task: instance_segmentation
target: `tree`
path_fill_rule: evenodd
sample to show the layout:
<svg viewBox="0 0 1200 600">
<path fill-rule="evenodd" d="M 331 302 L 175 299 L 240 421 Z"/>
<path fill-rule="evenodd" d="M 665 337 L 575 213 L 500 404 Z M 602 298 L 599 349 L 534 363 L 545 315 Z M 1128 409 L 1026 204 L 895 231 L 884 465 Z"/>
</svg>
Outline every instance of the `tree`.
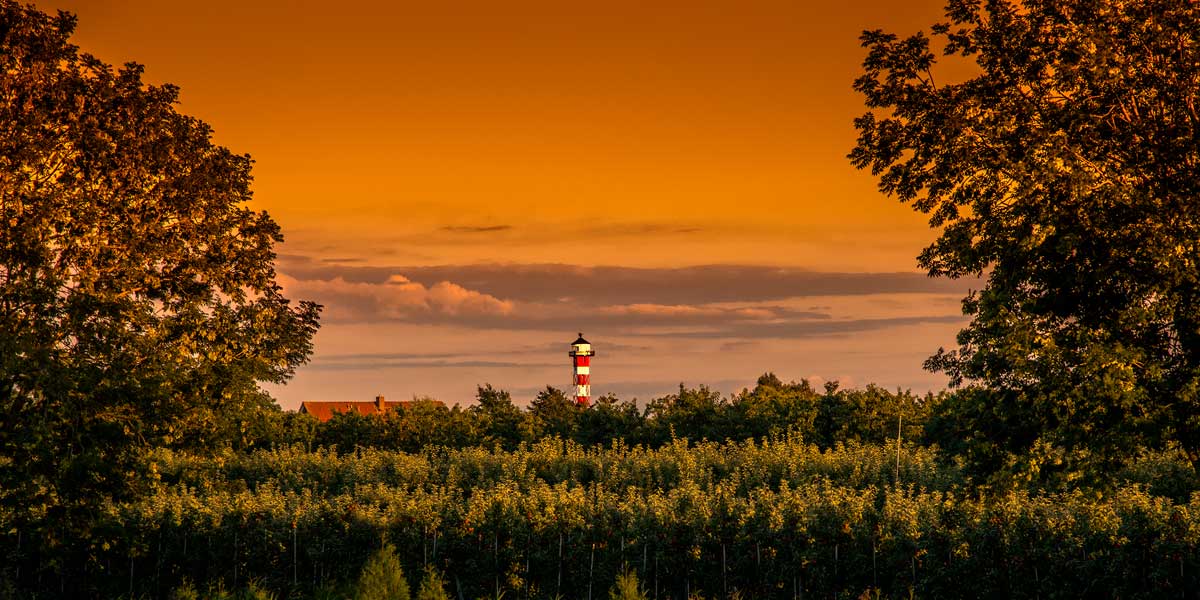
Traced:
<svg viewBox="0 0 1200 600">
<path fill-rule="evenodd" d="M 315 437 L 318 446 L 336 449 L 341 454 L 353 453 L 357 448 L 386 447 L 383 418 L 377 414 L 366 415 L 353 410 L 335 412 L 330 419 L 318 425 Z"/>
<path fill-rule="evenodd" d="M 446 583 L 444 578 L 438 570 L 431 566 L 426 568 L 425 573 L 420 583 L 416 596 L 416 600 L 451 600 L 445 589 Z"/>
<path fill-rule="evenodd" d="M 426 446 L 437 445 L 452 447 L 463 447 L 476 442 L 473 430 L 469 427 L 470 423 L 462 417 L 461 411 L 457 405 L 452 409 L 445 406 L 442 402 L 426 397 L 414 397 L 413 401 L 385 413 L 382 420 L 384 428 L 382 437 L 386 447 L 411 452 L 418 452 Z"/>
<path fill-rule="evenodd" d="M 617 438 L 632 443 L 643 442 L 645 419 L 634 401 L 622 401 L 614 395 L 606 394 L 596 399 L 592 405 L 581 412 L 575 436 L 576 441 L 584 446 L 607 445 Z"/>
<path fill-rule="evenodd" d="M 953 383 L 983 386 L 950 403 L 965 410 L 953 436 L 970 435 L 988 450 L 1003 479 L 1065 482 L 1081 477 L 1095 480 L 1142 446 L 1180 445 L 1194 464 L 1200 466 L 1200 157 L 1197 106 L 1200 102 L 1200 8 L 1186 0 L 949 0 L 945 22 L 905 39 L 880 31 L 864 32 L 865 73 L 854 82 L 871 111 L 856 120 L 859 138 L 850 160 L 879 177 L 879 189 L 927 214 L 940 235 L 918 258 L 931 276 L 986 277 L 983 288 L 964 299 L 964 311 L 973 320 L 958 334 L 959 348 L 939 351 L 926 366 L 949 374 Z M 971 65 L 974 75 L 954 84 L 933 76 L 938 62 L 930 40 L 937 39 L 948 62 Z"/>
<path fill-rule="evenodd" d="M 673 436 L 683 437 L 695 441 L 707 439 L 716 441 L 726 438 L 728 430 L 723 421 L 727 414 L 727 404 L 719 392 L 702 385 L 697 388 L 688 388 L 681 382 L 678 393 L 651 400 L 647 405 L 645 411 L 647 427 L 646 432 L 647 441 L 652 445 L 659 445 L 669 442 Z"/>
<path fill-rule="evenodd" d="M 363 567 L 358 581 L 354 596 L 354 600 L 411 600 L 410 589 L 403 573 L 402 568 L 394 548 L 390 543 L 386 543 L 369 558 Z"/>
<path fill-rule="evenodd" d="M 806 379 L 798 383 L 784 383 L 773 373 L 768 372 L 759 377 L 754 390 L 745 390 L 732 398 L 729 408 L 730 436 L 740 439 L 751 438 L 761 438 L 796 431 L 810 439 L 813 434 L 821 398 Z"/>
<path fill-rule="evenodd" d="M 609 590 L 609 596 L 610 600 L 645 600 L 649 597 L 641 587 L 635 570 L 626 569 L 618 575 L 613 587 Z"/>
<path fill-rule="evenodd" d="M 514 449 L 521 440 L 520 429 L 523 418 L 521 411 L 512 401 L 509 392 L 493 388 L 490 384 L 477 387 L 477 403 L 468 409 L 475 418 L 484 437 L 483 442 L 492 445 L 499 445 L 507 449 Z"/>
<path fill-rule="evenodd" d="M 530 439 L 535 440 L 545 436 L 556 436 L 566 439 L 571 439 L 575 434 L 579 426 L 579 421 L 583 410 L 569 397 L 563 391 L 548 385 L 544 390 L 538 392 L 537 396 L 530 403 L 529 412 L 532 428 Z"/>
<path fill-rule="evenodd" d="M 930 406 L 936 402 L 932 396 L 924 400 L 908 392 L 891 392 L 874 384 L 868 384 L 865 388 L 845 390 L 827 386 L 827 393 L 819 399 L 809 438 L 823 448 L 833 447 L 838 443 L 854 442 L 872 444 L 895 443 L 898 428 L 902 428 L 900 437 L 906 441 L 920 441 Z"/>
<path fill-rule="evenodd" d="M 178 88 L 143 84 L 141 66 L 133 63 L 114 69 L 68 43 L 76 18 L 64 12 L 51 16 L 9 0 L 0 0 L 0 239 L 0 443 L 0 502 L 14 509 L 16 524 L 45 549 L 43 566 L 88 570 L 87 562 L 55 548 L 85 540 L 103 544 L 91 531 L 108 502 L 128 497 L 151 478 L 141 453 L 152 446 L 207 447 L 230 412 L 259 409 L 258 381 L 283 382 L 308 358 L 320 309 L 313 303 L 290 304 L 275 281 L 273 245 L 282 239 L 278 225 L 264 212 L 249 210 L 251 158 L 213 144 L 207 124 L 176 111 Z"/>
</svg>

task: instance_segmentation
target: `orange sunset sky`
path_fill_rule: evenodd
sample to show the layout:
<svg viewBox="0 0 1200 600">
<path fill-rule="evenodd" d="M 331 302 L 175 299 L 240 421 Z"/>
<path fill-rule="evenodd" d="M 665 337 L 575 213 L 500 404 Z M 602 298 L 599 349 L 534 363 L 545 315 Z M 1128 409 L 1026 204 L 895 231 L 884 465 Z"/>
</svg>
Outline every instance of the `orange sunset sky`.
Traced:
<svg viewBox="0 0 1200 600">
<path fill-rule="evenodd" d="M 882 28 L 907 35 L 940 19 L 942 0 L 886 1 L 333 2 L 37 0 L 39 8 L 74 11 L 80 19 L 74 42 L 109 63 L 143 62 L 149 81 L 181 86 L 183 111 L 212 124 L 217 142 L 255 157 L 255 204 L 279 221 L 286 236 L 277 265 L 289 297 L 317 300 L 326 306 L 313 360 L 289 385 L 269 389 L 286 409 L 306 400 L 367 400 L 379 393 L 398 400 L 421 394 L 466 404 L 482 382 L 508 389 L 521 404 L 546 385 L 569 386 L 568 346 L 579 330 L 594 344 L 593 391 L 643 399 L 669 392 L 682 382 L 736 392 L 769 369 L 783 378 L 929 390 L 943 387 L 943 377 L 922 371 L 920 364 L 964 324 L 958 303 L 971 283 L 928 279 L 915 268 L 915 256 L 934 236 L 923 216 L 877 192 L 871 175 L 854 170 L 845 157 L 854 144 L 853 118 L 866 110 L 850 86 L 864 57 L 857 38 L 863 28 Z"/>
</svg>

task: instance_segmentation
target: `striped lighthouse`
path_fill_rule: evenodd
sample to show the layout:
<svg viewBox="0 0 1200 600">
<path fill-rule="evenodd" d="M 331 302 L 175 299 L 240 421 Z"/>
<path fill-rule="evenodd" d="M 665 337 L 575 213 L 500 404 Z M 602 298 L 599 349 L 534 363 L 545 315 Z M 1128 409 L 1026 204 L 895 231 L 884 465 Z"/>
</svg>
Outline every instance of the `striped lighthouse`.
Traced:
<svg viewBox="0 0 1200 600">
<path fill-rule="evenodd" d="M 585 406 L 589 404 L 591 395 L 590 384 L 590 360 L 595 354 L 589 342 L 582 337 L 582 332 L 573 343 L 568 356 L 572 357 L 574 398 L 578 405 Z"/>
</svg>

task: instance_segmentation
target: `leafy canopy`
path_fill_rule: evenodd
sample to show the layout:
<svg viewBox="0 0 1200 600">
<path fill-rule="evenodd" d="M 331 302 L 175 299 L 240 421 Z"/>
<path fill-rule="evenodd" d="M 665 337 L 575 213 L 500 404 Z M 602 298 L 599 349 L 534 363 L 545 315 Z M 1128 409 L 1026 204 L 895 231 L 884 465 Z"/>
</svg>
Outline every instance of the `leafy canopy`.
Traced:
<svg viewBox="0 0 1200 600">
<path fill-rule="evenodd" d="M 394 545 L 387 543 L 369 558 L 363 567 L 358 581 L 353 600 L 410 600 L 411 596 L 410 589 L 404 575 Z"/>
<path fill-rule="evenodd" d="M 949 420 L 958 426 L 948 436 L 970 453 L 977 468 L 1030 480 L 1097 478 L 1140 447 L 1178 444 L 1200 465 L 1200 159 L 1197 107 L 1200 84 L 1200 9 L 1188 0 L 949 0 L 945 22 L 905 39 L 879 30 L 864 32 L 865 71 L 854 84 L 872 110 L 855 121 L 860 136 L 850 160 L 878 177 L 881 190 L 927 214 L 940 236 L 919 256 L 919 264 L 933 276 L 986 277 L 984 287 L 965 298 L 964 310 L 973 320 L 958 336 L 959 347 L 932 356 L 926 367 L 946 372 L 955 384 L 974 383 L 984 387 L 963 396 Z M 953 84 L 933 76 L 939 65 L 936 47 L 949 62 L 972 65 L 975 75 Z"/>
<path fill-rule="evenodd" d="M 51 519 L 65 526 L 47 528 L 40 538 L 52 547 L 61 535 L 90 540 L 85 526 L 105 502 L 133 492 L 146 478 L 138 459 L 142 450 L 156 446 L 199 448 L 223 442 L 229 415 L 268 404 L 256 383 L 285 381 L 308 357 L 320 307 L 310 302 L 290 304 L 275 281 L 273 245 L 282 239 L 278 225 L 264 212 L 249 210 L 251 159 L 212 143 L 209 125 L 176 111 L 178 88 L 144 84 L 140 64 L 112 68 L 68 43 L 76 18 L 63 12 L 52 16 L 8 0 L 0 2 L 0 271 L 0 432 L 0 501 L 18 508 L 19 521 Z"/>
<path fill-rule="evenodd" d="M 432 566 L 427 566 L 415 597 L 418 600 L 450 600 L 450 596 L 445 591 L 446 584 L 445 579 L 439 571 Z"/>
<path fill-rule="evenodd" d="M 632 570 L 626 569 L 618 575 L 613 587 L 609 591 L 609 596 L 610 600 L 645 600 L 649 597 L 642 588 L 637 577 L 636 570 Z"/>
</svg>

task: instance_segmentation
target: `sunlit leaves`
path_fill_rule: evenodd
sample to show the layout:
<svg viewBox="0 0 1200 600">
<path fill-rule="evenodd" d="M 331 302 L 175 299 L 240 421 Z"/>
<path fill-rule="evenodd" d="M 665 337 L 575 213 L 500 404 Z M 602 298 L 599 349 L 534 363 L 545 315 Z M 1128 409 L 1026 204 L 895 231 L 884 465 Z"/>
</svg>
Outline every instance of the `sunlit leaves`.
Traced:
<svg viewBox="0 0 1200 600">
<path fill-rule="evenodd" d="M 1001 461 L 1045 484 L 1083 478 L 1094 482 L 1142 446 L 1180 445 L 1200 465 L 1199 407 L 1194 394 L 1200 374 L 1200 188 L 1197 103 L 1200 87 L 1200 8 L 1184 0 L 1039 0 L 1028 2 L 954 0 L 947 6 L 947 21 L 909 39 L 873 30 L 861 36 L 868 53 L 856 86 L 872 111 L 855 121 L 860 135 L 850 160 L 878 176 L 880 189 L 928 215 L 940 234 L 917 261 L 933 276 L 986 276 L 986 287 L 967 298 L 963 309 L 974 321 L 959 334 L 959 350 L 939 353 L 927 365 L 960 381 L 990 387 L 986 406 L 963 413 L 959 436 L 974 435 L 1008 457 Z M 971 75 L 936 82 L 934 50 L 957 69 L 971 64 Z M 1006 420 L 1009 430 L 988 436 L 992 416 Z M 1055 459 L 1040 459 L 1034 443 L 1052 446 Z"/>
<path fill-rule="evenodd" d="M 1180 570 L 1200 545 L 1197 499 L 1174 502 L 1125 483 L 1113 494 L 1002 492 L 979 498 L 928 449 L 906 448 L 901 455 L 903 485 L 892 484 L 893 447 L 853 446 L 824 452 L 795 438 L 735 444 L 674 444 L 655 451 L 642 448 L 588 449 L 553 439 L 511 452 L 469 449 L 408 454 L 367 450 L 347 455 L 290 448 L 228 456 L 222 461 L 174 452 L 156 453 L 164 481 L 153 496 L 124 505 L 114 518 L 127 537 L 113 552 L 124 558 L 129 546 L 161 548 L 158 555 L 137 554 L 136 568 L 146 569 L 160 559 L 180 573 L 231 583 L 235 568 L 280 588 L 290 584 L 292 560 L 297 560 L 302 592 L 324 583 L 353 581 L 382 536 L 394 545 L 406 573 L 434 564 L 469 598 L 494 593 L 497 580 L 504 596 L 582 597 L 588 586 L 606 587 L 624 567 L 638 568 L 649 588 L 677 598 L 685 586 L 716 596 L 724 584 L 754 598 L 793 598 L 793 584 L 809 595 L 842 590 L 854 597 L 870 586 L 896 598 L 914 590 L 931 597 L 960 597 L 964 583 L 1008 596 L 1074 596 L 1088 585 L 1126 598 L 1177 593 L 1197 582 L 1194 570 Z M 113 561 L 112 580 L 125 589 L 128 562 Z M 1149 471 L 1162 471 L 1166 456 L 1145 464 Z M 138 589 L 150 589 L 155 581 L 145 576 Z"/>
<path fill-rule="evenodd" d="M 0 410 L 6 417 L 0 432 L 0 500 L 16 508 L 14 520 L 48 546 L 106 544 L 111 533 L 92 529 L 107 502 L 134 495 L 150 479 L 139 456 L 153 446 L 205 448 L 234 443 L 228 423 L 263 406 L 258 381 L 282 382 L 308 357 L 320 307 L 308 302 L 290 303 L 275 282 L 273 245 L 282 239 L 279 228 L 267 214 L 249 209 L 251 158 L 213 144 L 208 124 L 177 112 L 178 88 L 144 84 L 140 64 L 111 67 L 68 44 L 75 18 L 64 14 L 52 16 L 7 0 L 0 1 L 0 265 Z M 50 561 L 61 558 L 69 570 L 87 569 L 87 556 L 57 550 Z"/>
</svg>

